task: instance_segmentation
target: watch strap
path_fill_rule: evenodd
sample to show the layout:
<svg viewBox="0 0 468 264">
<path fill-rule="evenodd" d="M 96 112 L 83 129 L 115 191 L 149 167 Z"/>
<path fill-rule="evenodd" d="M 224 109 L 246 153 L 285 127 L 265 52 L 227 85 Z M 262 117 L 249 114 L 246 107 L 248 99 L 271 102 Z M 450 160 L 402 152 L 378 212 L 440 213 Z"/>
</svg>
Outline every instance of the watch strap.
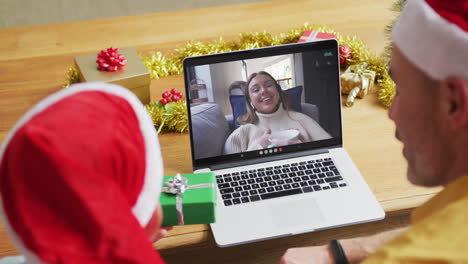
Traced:
<svg viewBox="0 0 468 264">
<path fill-rule="evenodd" d="M 336 264 L 349 264 L 349 262 L 341 245 L 338 240 L 334 239 L 330 241 L 330 247 L 335 260 Z"/>
</svg>

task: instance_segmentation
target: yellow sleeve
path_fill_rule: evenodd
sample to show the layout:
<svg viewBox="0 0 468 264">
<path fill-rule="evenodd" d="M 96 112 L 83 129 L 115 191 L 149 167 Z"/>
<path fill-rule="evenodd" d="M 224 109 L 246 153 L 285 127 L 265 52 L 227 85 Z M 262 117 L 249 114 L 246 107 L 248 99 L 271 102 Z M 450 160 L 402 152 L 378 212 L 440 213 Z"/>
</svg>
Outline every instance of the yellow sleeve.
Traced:
<svg viewBox="0 0 468 264">
<path fill-rule="evenodd" d="M 468 222 L 468 197 L 455 201 L 441 210 L 415 224 L 405 232 L 384 246 L 374 254 L 367 259 L 364 263 L 456 263 L 468 263 L 468 228 L 466 225 Z"/>
</svg>

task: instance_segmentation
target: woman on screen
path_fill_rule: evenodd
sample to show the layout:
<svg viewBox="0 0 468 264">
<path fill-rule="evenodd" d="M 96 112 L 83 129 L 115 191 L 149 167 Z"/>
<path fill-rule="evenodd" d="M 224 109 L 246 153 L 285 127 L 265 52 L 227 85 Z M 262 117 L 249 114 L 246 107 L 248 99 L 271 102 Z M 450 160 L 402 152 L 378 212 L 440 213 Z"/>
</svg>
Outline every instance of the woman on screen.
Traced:
<svg viewBox="0 0 468 264">
<path fill-rule="evenodd" d="M 240 127 L 231 134 L 226 141 L 224 148 L 224 153 L 229 154 L 266 148 L 294 144 L 304 142 L 327 139 L 331 137 L 315 120 L 304 114 L 289 109 L 287 95 L 276 81 L 268 72 L 261 71 L 251 75 L 247 82 L 247 90 L 245 94 L 247 113 L 239 118 Z"/>
</svg>

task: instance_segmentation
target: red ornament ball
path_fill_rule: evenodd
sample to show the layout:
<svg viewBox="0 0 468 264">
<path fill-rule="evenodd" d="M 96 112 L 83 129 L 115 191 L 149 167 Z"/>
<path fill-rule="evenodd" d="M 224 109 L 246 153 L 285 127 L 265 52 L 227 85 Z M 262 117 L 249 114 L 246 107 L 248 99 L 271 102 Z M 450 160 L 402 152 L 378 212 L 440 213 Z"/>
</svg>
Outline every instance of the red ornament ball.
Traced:
<svg viewBox="0 0 468 264">
<path fill-rule="evenodd" d="M 345 44 L 341 44 L 340 46 L 339 44 L 339 56 L 340 66 L 344 66 L 347 64 L 348 60 L 352 58 L 352 50 L 349 46 Z"/>
</svg>

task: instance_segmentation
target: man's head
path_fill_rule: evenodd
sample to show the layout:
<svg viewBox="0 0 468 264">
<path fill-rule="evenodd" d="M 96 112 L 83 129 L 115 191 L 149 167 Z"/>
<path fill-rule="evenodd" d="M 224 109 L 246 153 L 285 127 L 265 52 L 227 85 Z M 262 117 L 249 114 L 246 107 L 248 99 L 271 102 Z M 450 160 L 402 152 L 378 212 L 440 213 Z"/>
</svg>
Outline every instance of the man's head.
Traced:
<svg viewBox="0 0 468 264">
<path fill-rule="evenodd" d="M 396 124 L 396 136 L 404 145 L 403 154 L 408 162 L 408 179 L 415 184 L 427 186 L 445 185 L 452 180 L 468 172 L 468 165 L 463 161 L 468 145 L 468 53 L 466 49 L 468 45 L 468 0 L 458 1 L 408 0 L 403 12 L 392 33 L 395 44 L 390 65 L 390 74 L 396 85 L 396 95 L 389 111 L 389 116 Z M 462 42 L 453 43 L 454 39 Z"/>
<path fill-rule="evenodd" d="M 82 83 L 62 90 L 42 100 L 20 119 L 4 141 L 0 150 L 0 213 L 2 220 L 14 243 L 31 263 L 162 263 L 161 259 L 151 244 L 152 239 L 157 238 L 162 214 L 159 206 L 159 194 L 161 190 L 163 172 L 161 155 L 157 135 L 152 121 L 144 107 L 135 95 L 120 86 L 102 83 Z"/>
</svg>

